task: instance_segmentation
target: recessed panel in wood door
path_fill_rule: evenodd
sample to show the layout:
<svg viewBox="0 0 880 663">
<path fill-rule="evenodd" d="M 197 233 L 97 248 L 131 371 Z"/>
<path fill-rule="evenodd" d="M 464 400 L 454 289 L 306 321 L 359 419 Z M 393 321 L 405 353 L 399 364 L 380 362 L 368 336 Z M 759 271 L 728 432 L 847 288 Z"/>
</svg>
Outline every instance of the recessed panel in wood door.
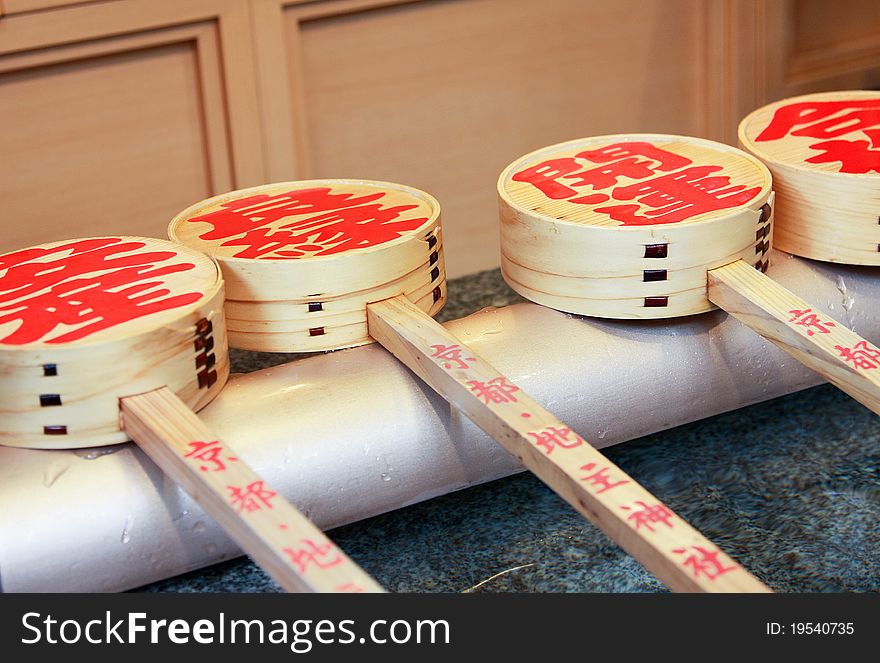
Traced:
<svg viewBox="0 0 880 663">
<path fill-rule="evenodd" d="M 45 10 L 70 5 L 82 5 L 108 0 L 0 0 L 0 15 L 5 14 L 12 14 Z"/>
<path fill-rule="evenodd" d="M 389 7 L 300 22 L 300 51 L 291 51 L 291 71 L 302 73 L 304 107 L 294 110 L 306 115 L 309 174 L 318 177 L 358 177 L 399 181 L 427 190 L 441 200 L 450 277 L 498 265 L 496 179 L 503 168 L 517 156 L 547 144 L 589 135 L 638 131 L 699 133 L 705 121 L 705 103 L 702 97 L 700 25 L 695 3 L 684 0 L 625 0 L 589 2 L 578 0 L 450 0 Z M 286 31 L 296 31 L 295 7 L 288 9 Z"/>
<path fill-rule="evenodd" d="M 181 43 L 0 73 L 0 215 L 4 229 L 0 236 L 0 250 L 77 236 L 124 233 L 164 237 L 166 225 L 176 212 L 211 193 L 194 41 Z"/>
<path fill-rule="evenodd" d="M 767 56 L 764 61 L 767 101 L 814 92 L 844 89 L 875 89 L 880 87 L 880 4 L 875 0 L 780 0 L 763 4 Z"/>
<path fill-rule="evenodd" d="M 826 0 L 795 0 L 792 7 L 793 49 L 794 53 L 804 53 L 824 49 L 845 49 L 852 46 L 852 41 L 869 40 L 876 43 L 880 38 L 880 3 L 875 0 L 837 0 L 833 2 Z"/>
</svg>

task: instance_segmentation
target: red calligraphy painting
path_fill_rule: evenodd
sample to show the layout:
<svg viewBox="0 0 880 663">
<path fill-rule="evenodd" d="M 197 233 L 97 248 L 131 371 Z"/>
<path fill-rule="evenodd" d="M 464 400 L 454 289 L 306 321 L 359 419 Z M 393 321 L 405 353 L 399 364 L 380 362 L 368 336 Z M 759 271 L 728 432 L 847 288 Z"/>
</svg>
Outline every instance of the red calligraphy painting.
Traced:
<svg viewBox="0 0 880 663">
<path fill-rule="evenodd" d="M 832 332 L 832 328 L 836 326 L 835 322 L 827 321 L 823 321 L 818 314 L 814 313 L 811 308 L 805 309 L 793 309 L 789 311 L 793 316 L 788 323 L 794 323 L 794 325 L 804 327 L 808 336 L 812 336 L 817 333 L 828 334 Z"/>
<path fill-rule="evenodd" d="M 574 448 L 584 444 L 584 440 L 569 428 L 551 426 L 539 431 L 528 432 L 528 435 L 533 438 L 535 445 L 543 449 L 548 456 L 557 448 L 566 449 Z"/>
<path fill-rule="evenodd" d="M 453 368 L 464 369 L 470 368 L 468 362 L 476 362 L 476 358 L 464 355 L 464 348 L 457 344 L 453 345 L 444 345 L 436 344 L 431 346 L 433 351 L 430 356 L 439 360 L 443 367 L 449 371 Z"/>
<path fill-rule="evenodd" d="M 581 469 L 591 473 L 581 478 L 581 481 L 587 482 L 587 485 L 596 489 L 597 494 L 601 494 L 619 486 L 630 483 L 629 479 L 616 479 L 610 475 L 611 469 L 609 466 L 603 467 L 597 469 L 596 463 L 591 462 L 582 466 Z"/>
<path fill-rule="evenodd" d="M 298 548 L 287 547 L 283 550 L 300 573 L 304 573 L 311 567 L 326 569 L 342 563 L 344 558 L 331 542 L 320 544 L 308 539 L 301 542 Z M 361 591 L 350 582 L 346 591 L 353 592 Z"/>
<path fill-rule="evenodd" d="M 277 493 L 264 486 L 264 482 L 260 480 L 251 483 L 245 486 L 227 486 L 230 496 L 231 505 L 240 513 L 245 512 L 254 512 L 273 508 L 272 500 L 277 497 Z"/>
<path fill-rule="evenodd" d="M 202 299 L 203 293 L 169 285 L 170 276 L 194 270 L 195 264 L 182 260 L 174 250 L 145 250 L 146 242 L 131 239 L 110 237 L 75 241 L 25 249 L 0 256 L 0 344 L 20 345 L 39 342 L 59 344 L 77 341 L 99 332 L 139 318 L 189 305 Z"/>
<path fill-rule="evenodd" d="M 847 363 L 852 365 L 856 370 L 870 370 L 880 368 L 880 349 L 870 344 L 866 341 L 862 340 L 850 347 L 846 346 L 836 345 L 835 348 L 838 352 L 839 356 Z"/>
<path fill-rule="evenodd" d="M 606 216 L 624 226 L 640 226 L 678 223 L 717 211 L 746 205 L 761 192 L 762 187 L 733 182 L 722 166 L 711 163 L 694 164 L 693 159 L 645 141 L 626 141 L 580 151 L 572 155 L 548 159 L 513 172 L 511 176 L 512 181 L 530 185 L 549 199 L 591 208 L 594 213 Z"/>
<path fill-rule="evenodd" d="M 689 568 L 695 579 L 704 578 L 713 581 L 723 574 L 739 569 L 736 565 L 725 566 L 723 562 L 719 557 L 721 553 L 717 550 L 710 550 L 701 546 L 693 545 L 688 548 L 679 548 L 672 550 L 672 554 L 683 555 L 683 566 Z"/>
<path fill-rule="evenodd" d="M 518 402 L 515 394 L 519 391 L 518 387 L 508 382 L 505 377 L 500 376 L 484 382 L 477 380 L 468 381 L 467 384 L 470 390 L 487 405 L 491 403 L 499 404 L 512 403 Z"/>
<path fill-rule="evenodd" d="M 226 255 L 237 258 L 258 259 L 294 259 L 309 256 L 327 256 L 384 244 L 419 228 L 428 221 L 421 202 L 414 197 L 411 204 L 386 204 L 390 193 L 380 190 L 366 193 L 366 187 L 357 187 L 363 195 L 341 189 L 324 186 L 292 190 L 273 195 L 257 194 L 224 202 L 218 209 L 188 219 L 188 224 L 207 224 L 211 228 L 198 231 L 198 238 L 228 249 Z"/>
<path fill-rule="evenodd" d="M 802 101 L 783 105 L 776 109 L 770 122 L 754 139 L 757 144 L 767 144 L 793 137 L 802 139 L 803 144 L 813 153 L 803 161 L 812 164 L 835 164 L 838 172 L 855 174 L 880 173 L 880 97 L 872 99 L 830 100 L 816 100 Z"/>
<path fill-rule="evenodd" d="M 227 468 L 227 463 L 238 461 L 237 457 L 229 455 L 222 445 L 217 439 L 212 441 L 194 441 L 189 443 L 190 451 L 184 454 L 184 458 L 191 458 L 199 463 L 199 470 L 203 472 L 214 472 L 225 471 Z"/>
<path fill-rule="evenodd" d="M 624 506 L 620 507 L 625 511 L 629 512 L 627 519 L 633 526 L 637 530 L 643 527 L 649 531 L 654 532 L 654 526 L 662 524 L 669 528 L 673 528 L 672 520 L 674 516 L 673 512 L 662 503 L 648 504 L 642 501 L 636 501 L 637 507 Z"/>
</svg>

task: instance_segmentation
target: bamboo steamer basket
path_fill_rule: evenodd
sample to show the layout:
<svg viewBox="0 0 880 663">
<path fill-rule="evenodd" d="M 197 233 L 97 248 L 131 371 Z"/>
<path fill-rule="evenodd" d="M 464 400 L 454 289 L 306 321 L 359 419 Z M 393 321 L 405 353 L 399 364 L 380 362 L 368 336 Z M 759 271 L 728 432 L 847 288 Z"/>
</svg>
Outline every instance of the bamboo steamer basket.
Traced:
<svg viewBox="0 0 880 663">
<path fill-rule="evenodd" d="M 120 428 L 119 399 L 167 386 L 192 409 L 201 409 L 217 395 L 228 377 L 229 367 L 223 308 L 223 284 L 219 268 L 211 259 L 185 247 L 156 239 L 123 236 L 58 241 L 0 255 L 0 445 L 50 449 L 109 445 L 127 441 L 128 437 Z"/>
<path fill-rule="evenodd" d="M 327 179 L 271 184 L 230 192 L 195 204 L 177 215 L 168 226 L 169 237 L 216 258 L 227 282 L 226 308 L 230 345 L 247 350 L 283 352 L 314 352 L 354 346 L 372 342 L 367 327 L 366 304 L 403 294 L 429 316 L 440 310 L 446 301 L 446 291 L 439 204 L 433 197 L 417 189 L 387 182 Z"/>
<path fill-rule="evenodd" d="M 219 267 L 210 257 L 181 245 L 162 240 L 131 237 L 102 237 L 45 244 L 0 256 L 0 396 L 3 404 L 0 443 L 10 446 L 61 449 L 112 444 L 132 439 L 172 480 L 188 492 L 258 564 L 287 591 L 382 591 L 381 587 L 270 486 L 224 441 L 220 440 L 193 412 L 215 397 L 230 375 L 223 306 L 224 288 Z"/>
<path fill-rule="evenodd" d="M 582 139 L 539 150 L 513 162 L 499 177 L 502 273 L 512 288 L 533 301 L 568 312 L 606 318 L 665 318 L 699 313 L 718 306 L 874 411 L 880 414 L 880 377 L 874 369 L 880 364 L 880 349 L 765 275 L 772 238 L 774 196 L 769 171 L 756 157 L 731 147 L 696 138 L 633 134 Z"/>
<path fill-rule="evenodd" d="M 763 161 L 772 173 L 777 194 L 775 246 L 784 251 L 809 258 L 831 262 L 862 265 L 880 265 L 880 148 L 880 95 L 877 91 L 845 91 L 805 95 L 776 102 L 755 110 L 740 122 L 738 134 L 741 147 Z"/>
<path fill-rule="evenodd" d="M 702 139 L 661 134 L 623 134 L 580 139 L 543 148 L 517 159 L 503 171 L 498 181 L 501 230 L 501 265 L 504 278 L 514 290 L 529 299 L 565 312 L 608 318 L 655 318 L 691 315 L 716 308 L 707 298 L 707 271 L 741 259 L 765 272 L 772 235 L 773 216 L 770 172 L 760 161 L 732 147 Z"/>
<path fill-rule="evenodd" d="M 231 344 L 255 350 L 298 351 L 330 349 L 376 341 L 451 404 L 477 424 L 584 515 L 598 525 L 673 588 L 694 591 L 767 591 L 766 587 L 679 518 L 668 525 L 675 530 L 652 537 L 625 522 L 624 508 L 633 503 L 657 503 L 656 499 L 499 372 L 471 346 L 466 345 L 431 317 L 446 301 L 438 202 L 426 193 L 394 183 L 345 180 L 314 180 L 270 185 L 234 192 L 194 205 L 177 216 L 169 225 L 169 236 L 216 257 L 228 281 L 229 299 L 227 306 Z M 720 581 L 693 577 L 679 557 L 693 542 L 723 561 L 726 576 Z M 608 471 L 616 475 L 615 483 L 606 485 Z M 365 228 L 352 227 L 352 220 L 370 225 Z M 663 506 L 670 519 L 677 517 Z"/>
</svg>

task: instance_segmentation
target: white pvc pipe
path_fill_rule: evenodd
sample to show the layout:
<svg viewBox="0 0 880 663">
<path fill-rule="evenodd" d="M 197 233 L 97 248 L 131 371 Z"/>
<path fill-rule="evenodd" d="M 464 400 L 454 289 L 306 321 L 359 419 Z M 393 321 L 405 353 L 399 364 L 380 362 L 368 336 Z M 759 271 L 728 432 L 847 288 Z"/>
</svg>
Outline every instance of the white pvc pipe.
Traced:
<svg viewBox="0 0 880 663">
<path fill-rule="evenodd" d="M 519 465 L 492 440 L 418 381 L 383 349 L 374 345 L 317 356 L 233 378 L 218 400 L 203 411 L 204 418 L 255 469 L 325 529 L 341 525 L 519 471 Z M 820 378 L 722 312 L 669 321 L 632 322 L 580 319 L 528 303 L 500 309 L 486 310 L 447 325 L 519 385 L 598 447 L 614 444 L 818 384 Z M 117 591 L 139 586 L 241 554 L 218 526 L 132 444 L 105 449 L 69 451 L 0 450 L 0 581 L 5 591 Z M 807 261 L 776 253 L 769 274 L 875 343 L 880 337 L 880 280 L 876 269 L 843 267 Z"/>
</svg>

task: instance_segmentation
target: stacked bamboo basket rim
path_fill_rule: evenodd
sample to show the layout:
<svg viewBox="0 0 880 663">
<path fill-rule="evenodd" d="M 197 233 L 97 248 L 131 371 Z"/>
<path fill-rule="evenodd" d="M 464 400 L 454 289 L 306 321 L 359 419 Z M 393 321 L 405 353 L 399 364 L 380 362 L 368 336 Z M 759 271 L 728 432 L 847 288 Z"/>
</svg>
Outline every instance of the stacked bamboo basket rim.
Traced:
<svg viewBox="0 0 880 663">
<path fill-rule="evenodd" d="M 805 95 L 776 102 L 753 111 L 740 123 L 738 135 L 741 147 L 763 161 L 771 171 L 777 195 L 775 246 L 783 251 L 818 260 L 857 265 L 880 265 L 880 149 L 876 149 L 880 143 L 880 93 L 873 91 L 843 91 Z"/>
<path fill-rule="evenodd" d="M 208 403 L 221 389 L 229 374 L 221 271 L 212 258 L 184 246 L 150 238 L 106 237 L 52 243 L 0 256 L 0 392 L 5 410 L 0 427 L 0 443 L 15 446 L 68 448 L 125 442 L 129 437 L 177 484 L 191 495 L 257 563 L 287 590 L 336 591 L 383 591 L 375 582 L 257 474 L 192 411 Z M 310 567 L 304 559 L 320 561 Z"/>
<path fill-rule="evenodd" d="M 502 274 L 510 286 L 528 299 L 565 312 L 608 318 L 652 318 L 684 316 L 716 308 L 707 298 L 707 271 L 741 259 L 765 272 L 772 231 L 771 173 L 759 160 L 733 147 L 698 138 L 658 134 L 620 134 L 580 139 L 546 147 L 516 159 L 498 177 Z"/>
<path fill-rule="evenodd" d="M 235 191 L 199 202 L 177 215 L 168 226 L 169 237 L 214 257 L 219 262 L 227 284 L 226 312 L 230 346 L 249 350 L 284 352 L 310 352 L 350 347 L 372 342 L 367 327 L 366 304 L 403 294 L 429 316 L 440 310 L 446 301 L 445 273 L 438 201 L 426 193 L 400 184 L 362 180 L 327 179 L 277 183 Z"/>
<path fill-rule="evenodd" d="M 642 532 L 627 519 L 629 504 L 658 503 L 656 499 L 514 384 L 484 358 L 430 317 L 445 301 L 439 234 L 439 204 L 427 194 L 402 185 L 367 181 L 321 180 L 283 183 L 234 192 L 189 208 L 171 222 L 169 236 L 216 257 L 228 279 L 231 298 L 246 296 L 257 307 L 262 299 L 269 300 L 278 315 L 290 308 L 307 322 L 298 329 L 279 329 L 267 318 L 268 333 L 242 333 L 230 342 L 253 349 L 303 350 L 314 324 L 326 324 L 319 335 L 322 347 L 337 347 L 344 327 L 331 328 L 332 319 L 318 315 L 331 296 L 344 303 L 357 317 L 358 336 L 348 339 L 347 345 L 374 340 L 499 443 L 579 511 L 606 532 L 672 588 L 691 591 L 767 591 L 766 587 L 663 505 L 670 531 Z M 694 576 L 682 555 L 692 543 L 713 555 L 725 577 L 718 581 Z M 401 277 L 413 274 L 427 275 L 428 297 L 414 298 L 400 286 Z M 616 475 L 616 483 L 607 486 L 609 471 Z M 280 339 L 278 343 L 263 343 L 267 335 Z M 620 487 L 610 497 L 603 492 Z"/>
<path fill-rule="evenodd" d="M 0 374 L 0 445 L 49 449 L 101 446 L 125 442 L 129 436 L 120 429 L 119 399 L 167 386 L 195 411 L 208 404 L 224 385 L 230 371 L 223 308 L 223 283 L 217 264 L 208 257 L 171 242 L 149 238 L 121 236 L 59 241 L 0 255 Z"/>
</svg>

